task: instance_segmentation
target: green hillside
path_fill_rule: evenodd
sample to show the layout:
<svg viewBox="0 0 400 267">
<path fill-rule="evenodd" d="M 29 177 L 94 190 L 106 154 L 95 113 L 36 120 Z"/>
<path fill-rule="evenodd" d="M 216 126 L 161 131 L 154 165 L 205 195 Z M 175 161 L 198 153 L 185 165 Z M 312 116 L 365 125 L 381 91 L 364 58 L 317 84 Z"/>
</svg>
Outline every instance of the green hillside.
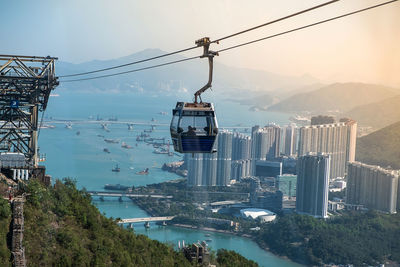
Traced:
<svg viewBox="0 0 400 267">
<path fill-rule="evenodd" d="M 31 181 L 26 189 L 27 196 L 24 208 L 25 221 L 23 242 L 25 249 L 25 254 L 28 266 L 142 266 L 198 266 L 189 262 L 181 253 L 176 251 L 170 246 L 142 235 L 137 235 L 126 229 L 119 227 L 113 219 L 107 218 L 99 212 L 97 208 L 91 204 L 91 196 L 84 191 L 77 190 L 72 180 L 66 179 L 63 184 L 59 179 L 53 187 L 47 188 L 36 181 Z M 8 201 L 0 199 L 0 266 L 10 266 L 11 257 L 7 244 L 7 235 L 11 218 L 10 208 Z M 245 266 L 254 267 L 259 266 L 254 261 L 248 260 L 234 251 L 219 250 L 212 254 L 212 263 L 219 267 L 238 266 Z"/>
<path fill-rule="evenodd" d="M 356 156 L 356 160 L 365 163 L 378 165 L 384 167 L 390 166 L 396 169 L 400 169 L 400 121 L 390 125 L 377 131 L 370 134 L 357 139 Z"/>
<path fill-rule="evenodd" d="M 354 119 L 362 126 L 370 126 L 376 129 L 382 128 L 398 121 L 400 121 L 400 95 L 396 95 L 398 96 L 388 98 L 381 101 L 375 102 L 370 104 L 359 106 L 347 112 L 346 116 Z"/>
<path fill-rule="evenodd" d="M 298 112 L 309 111 L 313 113 L 324 113 L 332 111 L 345 112 L 358 106 L 368 104 L 388 98 L 396 95 L 396 89 L 379 85 L 366 84 L 360 83 L 335 83 L 311 92 L 296 94 L 274 105 L 270 106 L 268 110 L 286 112 Z"/>
</svg>

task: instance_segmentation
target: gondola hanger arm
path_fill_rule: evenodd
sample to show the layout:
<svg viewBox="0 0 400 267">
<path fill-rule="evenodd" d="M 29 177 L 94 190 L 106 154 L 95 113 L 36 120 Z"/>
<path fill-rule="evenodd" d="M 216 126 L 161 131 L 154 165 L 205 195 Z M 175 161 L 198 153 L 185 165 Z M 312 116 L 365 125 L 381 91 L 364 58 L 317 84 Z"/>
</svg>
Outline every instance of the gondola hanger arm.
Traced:
<svg viewBox="0 0 400 267">
<path fill-rule="evenodd" d="M 200 57 L 203 58 L 208 57 L 209 67 L 209 75 L 208 82 L 200 89 L 194 94 L 195 98 L 195 99 L 194 103 L 198 103 L 198 99 L 200 99 L 200 103 L 202 102 L 201 95 L 204 92 L 212 86 L 213 68 L 213 60 L 214 56 L 218 56 L 218 52 L 211 51 L 210 52 L 209 47 L 211 43 L 209 37 L 205 37 L 196 41 L 195 43 L 198 47 L 203 46 L 203 55 Z"/>
</svg>

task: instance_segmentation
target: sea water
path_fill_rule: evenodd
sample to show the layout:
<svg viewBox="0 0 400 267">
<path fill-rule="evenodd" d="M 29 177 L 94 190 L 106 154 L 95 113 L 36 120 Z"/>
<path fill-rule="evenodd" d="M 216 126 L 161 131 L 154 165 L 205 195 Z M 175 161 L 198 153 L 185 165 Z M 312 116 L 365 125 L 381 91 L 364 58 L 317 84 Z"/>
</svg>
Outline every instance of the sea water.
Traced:
<svg viewBox="0 0 400 267">
<path fill-rule="evenodd" d="M 100 123 L 77 123 L 76 120 L 83 121 L 99 117 L 105 119 L 113 117 L 117 117 L 119 121 L 129 121 L 141 123 L 152 123 L 169 124 L 171 111 L 175 104 L 175 99 L 171 98 L 149 97 L 143 95 L 125 94 L 87 94 L 68 92 L 61 92 L 58 97 L 51 97 L 45 115 L 45 120 L 70 120 L 73 128 L 68 130 L 63 123 L 50 123 L 57 127 L 53 129 L 41 129 L 39 137 L 40 153 L 46 154 L 46 172 L 51 175 L 53 179 L 68 177 L 75 179 L 79 188 L 85 188 L 89 190 L 103 190 L 105 184 L 120 184 L 130 186 L 139 186 L 181 178 L 175 174 L 162 171 L 161 167 L 163 163 L 177 161 L 182 159 L 181 155 L 175 153 L 171 156 L 153 153 L 154 147 L 143 142 L 136 142 L 136 136 L 145 130 L 150 130 L 150 125 L 135 125 L 133 130 L 129 132 L 127 124 L 108 124 L 109 132 L 102 129 Z M 297 264 L 280 258 L 262 249 L 250 239 L 227 234 L 211 233 L 211 237 L 204 237 L 206 232 L 169 226 L 163 227 L 152 223 L 150 229 L 144 228 L 143 224 L 134 224 L 135 232 L 149 236 L 150 238 L 176 245 L 183 240 L 188 243 L 211 238 L 210 247 L 215 250 L 222 248 L 234 250 L 246 257 L 256 261 L 262 266 L 296 266 Z M 226 101 L 215 103 L 220 127 L 238 127 L 238 131 L 245 131 L 240 126 L 264 125 L 273 122 L 280 124 L 287 124 L 289 115 L 285 114 L 266 112 L 249 112 L 248 107 Z M 115 218 L 124 218 L 145 217 L 149 216 L 146 212 L 135 205 L 131 200 L 125 199 L 121 202 L 117 199 L 105 198 L 105 202 L 95 197 L 92 202 L 107 216 Z M 150 137 L 169 139 L 169 126 L 161 126 L 156 128 Z M 105 143 L 104 138 L 120 140 L 118 144 Z M 149 175 L 141 175 L 137 173 L 149 167 Z M 131 146 L 132 149 L 121 148 L 122 141 Z M 120 168 L 121 172 L 111 172 L 117 164 Z M 104 148 L 108 149 L 110 153 L 103 152 Z M 169 115 L 162 115 L 161 112 L 167 112 Z"/>
</svg>

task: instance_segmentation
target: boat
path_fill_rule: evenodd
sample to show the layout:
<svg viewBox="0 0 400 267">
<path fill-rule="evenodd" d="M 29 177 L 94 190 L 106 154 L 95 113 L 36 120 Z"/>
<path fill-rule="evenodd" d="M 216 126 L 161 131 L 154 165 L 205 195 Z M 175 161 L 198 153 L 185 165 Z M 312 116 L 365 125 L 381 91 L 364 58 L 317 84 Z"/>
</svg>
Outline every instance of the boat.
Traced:
<svg viewBox="0 0 400 267">
<path fill-rule="evenodd" d="M 206 239 L 206 242 L 212 242 L 212 239 Z"/>
<path fill-rule="evenodd" d="M 67 123 L 65 126 L 65 128 L 70 129 L 72 129 L 72 124 L 71 123 Z"/>
<path fill-rule="evenodd" d="M 107 143 L 112 143 L 116 144 L 119 143 L 119 140 L 115 139 L 107 139 L 107 138 L 103 140 Z"/>
<path fill-rule="evenodd" d="M 210 237 L 212 235 L 208 233 L 203 236 L 207 237 Z"/>
<path fill-rule="evenodd" d="M 146 227 L 144 228 L 150 228 L 150 223 L 149 222 L 145 222 L 144 226 Z"/>
<path fill-rule="evenodd" d="M 106 136 L 98 134 L 97 133 L 97 137 L 105 138 L 104 137 Z"/>
<path fill-rule="evenodd" d="M 77 130 L 76 135 L 80 135 L 80 131 L 78 131 Z"/>
<path fill-rule="evenodd" d="M 110 131 L 108 128 L 106 123 L 102 123 L 101 126 L 101 128 L 107 132 L 111 132 Z"/>
<path fill-rule="evenodd" d="M 132 149 L 133 147 L 129 145 L 124 142 L 123 141 L 121 147 L 127 149 Z"/>
<path fill-rule="evenodd" d="M 108 148 L 104 148 L 103 151 L 103 152 L 107 153 L 111 153 L 110 152 Z"/>
<path fill-rule="evenodd" d="M 149 170 L 147 167 L 145 170 L 138 172 L 135 174 L 141 175 L 145 175 L 149 174 Z"/>
<path fill-rule="evenodd" d="M 130 188 L 129 186 L 125 186 L 120 184 L 105 184 L 104 187 L 104 189 L 109 190 L 114 190 L 125 191 L 129 189 Z"/>
<path fill-rule="evenodd" d="M 111 170 L 114 172 L 120 172 L 120 169 L 117 163 L 116 166 Z"/>
<path fill-rule="evenodd" d="M 158 111 L 158 114 L 163 115 L 168 115 L 168 113 L 164 111 L 160 111 L 159 113 Z"/>
</svg>

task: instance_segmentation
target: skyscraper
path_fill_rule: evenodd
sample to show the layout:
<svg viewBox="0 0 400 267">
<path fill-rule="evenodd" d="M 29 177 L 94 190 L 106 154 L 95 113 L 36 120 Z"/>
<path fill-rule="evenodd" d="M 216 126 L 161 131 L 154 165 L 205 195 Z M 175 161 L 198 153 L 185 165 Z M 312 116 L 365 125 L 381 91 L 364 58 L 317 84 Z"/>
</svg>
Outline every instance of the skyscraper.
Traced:
<svg viewBox="0 0 400 267">
<path fill-rule="evenodd" d="M 297 141 L 297 128 L 295 125 L 291 124 L 285 127 L 284 150 L 285 151 L 283 151 L 286 156 L 292 156 L 296 155 Z"/>
<path fill-rule="evenodd" d="M 232 141 L 233 132 L 225 131 L 221 131 L 219 134 L 214 146 L 217 148 L 217 152 L 209 154 L 206 153 L 202 154 L 197 154 L 185 156 L 185 163 L 187 160 L 188 176 L 188 186 L 224 186 L 230 184 L 231 174 Z"/>
<path fill-rule="evenodd" d="M 247 160 L 251 158 L 251 137 L 244 134 L 238 133 L 234 133 L 232 139 L 232 160 Z"/>
<path fill-rule="evenodd" d="M 222 131 L 218 134 L 217 151 L 217 168 L 216 185 L 220 186 L 224 186 L 230 184 L 231 169 L 232 149 L 232 139 L 233 135 L 232 132 L 226 131 Z"/>
<path fill-rule="evenodd" d="M 358 162 L 354 162 L 348 164 L 346 200 L 347 204 L 360 205 L 364 205 L 366 208 L 379 210 L 385 212 L 392 213 L 396 213 L 397 201 L 399 192 L 398 189 L 399 171 L 387 170 L 378 166 L 369 165 Z"/>
<path fill-rule="evenodd" d="M 258 160 L 272 160 L 280 156 L 280 135 L 281 131 L 279 126 L 272 124 L 261 128 L 258 126 L 252 127 L 252 147 L 251 151 L 252 169 L 253 176 L 255 172 L 255 162 Z"/>
<path fill-rule="evenodd" d="M 296 210 L 298 213 L 311 215 L 316 217 L 327 218 L 328 199 L 329 183 L 330 161 L 331 159 L 329 154 L 319 153 L 311 153 L 298 157 L 297 169 L 296 204 Z"/>
<path fill-rule="evenodd" d="M 203 185 L 203 154 L 199 154 L 189 155 L 188 153 L 188 156 L 184 158 L 187 160 L 187 166 L 188 170 L 187 183 L 188 186 L 199 186 Z"/>
<path fill-rule="evenodd" d="M 353 162 L 355 158 L 355 151 L 356 139 L 357 123 L 353 120 L 348 119 L 344 122 L 329 124 L 317 125 L 301 127 L 299 131 L 299 141 L 298 156 L 306 155 L 309 152 L 322 152 L 331 154 L 331 163 L 330 178 L 344 177 L 346 172 L 347 162 Z"/>
</svg>

